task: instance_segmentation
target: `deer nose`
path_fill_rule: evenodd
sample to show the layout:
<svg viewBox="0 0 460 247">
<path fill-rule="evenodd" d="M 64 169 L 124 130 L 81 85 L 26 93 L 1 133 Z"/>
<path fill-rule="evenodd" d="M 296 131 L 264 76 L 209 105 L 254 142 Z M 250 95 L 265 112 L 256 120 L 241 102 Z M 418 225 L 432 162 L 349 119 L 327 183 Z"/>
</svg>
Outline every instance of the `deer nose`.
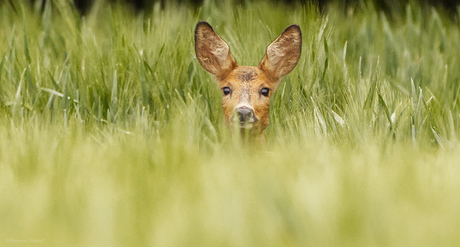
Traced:
<svg viewBox="0 0 460 247">
<path fill-rule="evenodd" d="M 242 107 L 241 107 L 236 110 L 237 114 L 238 117 L 241 123 L 252 122 L 254 123 L 257 122 L 257 118 L 255 116 L 253 109 L 244 106 Z"/>
</svg>

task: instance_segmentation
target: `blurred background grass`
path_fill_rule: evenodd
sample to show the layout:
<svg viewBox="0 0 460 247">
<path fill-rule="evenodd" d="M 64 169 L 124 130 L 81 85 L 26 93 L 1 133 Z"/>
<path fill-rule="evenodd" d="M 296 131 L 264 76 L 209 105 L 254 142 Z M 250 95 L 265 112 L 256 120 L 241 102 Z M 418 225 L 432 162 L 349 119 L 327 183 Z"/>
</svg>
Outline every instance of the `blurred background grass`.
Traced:
<svg viewBox="0 0 460 247">
<path fill-rule="evenodd" d="M 370 3 L 363 2 L 347 9 L 333 2 L 322 14 L 314 4 L 279 4 L 268 2 L 205 1 L 198 7 L 175 3 L 155 4 L 150 11 L 135 13 L 124 5 L 97 1 L 84 17 L 69 2 L 54 0 L 38 8 L 21 1 L 2 2 L 0 6 L 0 238 L 2 245 L 14 245 L 23 240 L 44 240 L 35 244 L 54 246 L 330 246 L 458 246 L 460 219 L 459 115 L 458 108 L 460 47 L 458 22 L 440 9 L 410 3 L 396 15 L 389 16 Z M 229 45 L 236 60 L 242 65 L 257 65 L 264 54 L 266 46 L 289 25 L 295 23 L 301 26 L 304 40 L 301 60 L 294 71 L 285 78 L 272 99 L 266 145 L 249 146 L 232 137 L 223 124 L 220 92 L 212 77 L 203 70 L 195 58 L 193 42 L 194 27 L 199 20 L 208 21 Z"/>
</svg>

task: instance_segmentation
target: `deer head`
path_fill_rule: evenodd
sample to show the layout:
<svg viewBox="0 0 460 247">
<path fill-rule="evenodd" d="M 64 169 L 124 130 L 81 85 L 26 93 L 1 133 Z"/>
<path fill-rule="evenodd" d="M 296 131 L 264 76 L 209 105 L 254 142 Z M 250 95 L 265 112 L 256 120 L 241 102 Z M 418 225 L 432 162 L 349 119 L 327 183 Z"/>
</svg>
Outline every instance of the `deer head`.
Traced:
<svg viewBox="0 0 460 247">
<path fill-rule="evenodd" d="M 213 29 L 207 22 L 199 22 L 196 27 L 195 34 L 195 50 L 197 58 L 203 68 L 208 72 L 214 75 L 221 90 L 223 95 L 222 103 L 225 117 L 225 121 L 228 127 L 237 127 L 242 129 L 253 135 L 259 135 L 263 137 L 263 133 L 269 122 L 269 113 L 270 99 L 277 87 L 282 77 L 291 72 L 299 61 L 301 50 L 302 37 L 299 25 L 292 25 L 286 28 L 282 34 L 267 47 L 265 55 L 257 67 L 249 66 L 239 66 L 232 56 L 228 45 Z"/>
</svg>

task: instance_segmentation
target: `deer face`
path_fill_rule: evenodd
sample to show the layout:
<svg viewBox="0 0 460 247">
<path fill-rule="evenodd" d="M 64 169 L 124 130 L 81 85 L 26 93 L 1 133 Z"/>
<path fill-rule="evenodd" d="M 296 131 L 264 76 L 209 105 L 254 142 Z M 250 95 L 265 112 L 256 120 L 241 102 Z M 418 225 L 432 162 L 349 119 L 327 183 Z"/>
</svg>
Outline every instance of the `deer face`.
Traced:
<svg viewBox="0 0 460 247">
<path fill-rule="evenodd" d="M 196 27 L 195 34 L 195 49 L 198 60 L 204 69 L 210 73 L 216 76 L 217 82 L 222 92 L 223 98 L 223 107 L 226 125 L 230 127 L 235 126 L 244 129 L 248 129 L 250 133 L 257 134 L 262 134 L 269 123 L 269 112 L 270 98 L 277 87 L 281 78 L 293 70 L 299 60 L 301 52 L 301 32 L 299 26 L 295 25 L 290 26 L 274 41 L 268 46 L 264 57 L 258 67 L 246 66 L 239 66 L 231 55 L 229 47 L 219 36 L 207 22 L 199 22 Z"/>
</svg>

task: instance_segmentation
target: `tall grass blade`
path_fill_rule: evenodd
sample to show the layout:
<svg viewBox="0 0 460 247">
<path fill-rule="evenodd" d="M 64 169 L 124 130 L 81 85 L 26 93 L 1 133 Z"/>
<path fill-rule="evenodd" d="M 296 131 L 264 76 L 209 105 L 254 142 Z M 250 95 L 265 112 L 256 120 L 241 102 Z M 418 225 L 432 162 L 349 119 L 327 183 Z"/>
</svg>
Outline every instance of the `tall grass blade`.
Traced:
<svg viewBox="0 0 460 247">
<path fill-rule="evenodd" d="M 372 106 L 374 100 L 375 92 L 377 88 L 377 82 L 378 80 L 377 75 L 377 71 L 379 64 L 379 59 L 378 59 L 375 67 L 372 71 L 372 73 L 370 77 L 371 78 L 371 82 L 367 96 L 363 106 L 363 110 L 369 110 Z"/>
</svg>

